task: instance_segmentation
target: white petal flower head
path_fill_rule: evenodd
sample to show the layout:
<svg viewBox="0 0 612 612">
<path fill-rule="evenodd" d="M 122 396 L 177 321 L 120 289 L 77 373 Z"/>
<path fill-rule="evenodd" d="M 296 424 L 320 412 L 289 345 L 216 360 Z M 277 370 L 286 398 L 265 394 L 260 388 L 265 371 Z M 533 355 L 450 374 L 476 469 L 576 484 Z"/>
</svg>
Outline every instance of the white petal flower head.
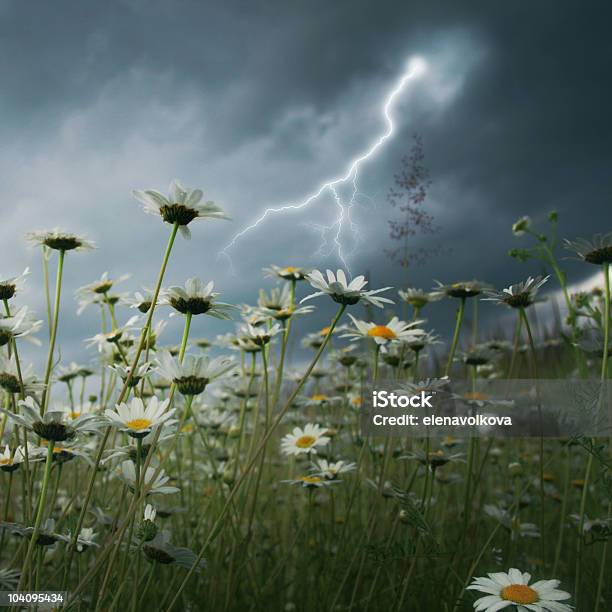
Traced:
<svg viewBox="0 0 612 612">
<path fill-rule="evenodd" d="M 390 289 L 392 287 L 387 287 L 376 290 L 365 290 L 364 288 L 367 284 L 365 277 L 361 275 L 356 277 L 349 283 L 343 270 L 338 269 L 335 275 L 331 270 L 327 270 L 327 281 L 319 270 L 314 270 L 310 273 L 306 277 L 313 288 L 318 289 L 318 291 L 302 299 L 302 302 L 309 299 L 323 295 L 328 295 L 336 302 L 343 305 L 354 305 L 361 301 L 382 308 L 384 303 L 394 304 L 392 300 L 376 295 L 382 292 Z"/>
<path fill-rule="evenodd" d="M 143 438 L 155 428 L 167 421 L 174 413 L 174 409 L 168 411 L 169 400 L 159 401 L 155 395 L 148 400 L 146 407 L 141 398 L 133 398 L 129 404 L 122 403 L 116 406 L 116 410 L 106 409 L 105 414 L 110 424 L 127 433 L 132 437 L 137 438 Z"/>
<path fill-rule="evenodd" d="M 281 444 L 281 451 L 287 455 L 295 455 L 312 453 L 316 454 L 318 446 L 323 446 L 329 443 L 330 438 L 324 435 L 328 431 L 317 424 L 312 424 L 308 423 L 303 429 L 299 427 L 295 427 L 291 433 L 283 437 Z"/>
<path fill-rule="evenodd" d="M 524 281 L 517 283 L 505 288 L 501 291 L 485 290 L 485 294 L 489 297 L 483 298 L 483 301 L 492 301 L 501 304 L 505 304 L 513 308 L 525 308 L 541 300 L 537 295 L 540 288 L 549 280 L 549 276 L 539 276 L 534 278 L 530 276 Z"/>
<path fill-rule="evenodd" d="M 170 380 L 176 385 L 180 393 L 193 396 L 201 394 L 210 382 L 221 377 L 233 369 L 235 365 L 232 359 L 222 356 L 212 359 L 206 355 L 186 355 L 182 363 L 167 351 L 162 351 L 157 359 L 157 371 L 161 376 Z"/>
<path fill-rule="evenodd" d="M 182 235 L 188 240 L 191 236 L 188 225 L 196 218 L 230 219 L 220 207 L 211 201 L 202 202 L 203 194 L 202 190 L 183 187 L 177 179 L 170 184 L 168 197 L 155 190 L 133 190 L 134 197 L 142 203 L 145 212 L 161 216 L 165 222 L 173 225 L 177 224 Z"/>
<path fill-rule="evenodd" d="M 354 339 L 373 339 L 377 345 L 385 346 L 387 343 L 396 342 L 409 342 L 421 337 L 425 334 L 424 330 L 415 327 L 424 321 L 416 321 L 408 323 L 399 320 L 398 317 L 393 317 L 386 325 L 379 325 L 373 322 L 367 322 L 357 319 L 350 314 L 348 314 L 356 328 L 341 336 Z"/>
<path fill-rule="evenodd" d="M 166 484 L 171 478 L 165 474 L 163 469 L 159 470 L 159 474 L 155 475 L 158 470 L 156 467 L 151 466 L 147 468 L 144 477 L 145 488 L 147 491 L 146 495 L 163 494 L 161 495 L 177 493 L 179 489 L 175 487 Z M 132 461 L 128 460 L 122 462 L 117 470 L 117 475 L 130 489 L 134 490 L 136 479 L 135 465 Z"/>
<path fill-rule="evenodd" d="M 536 612 L 570 612 L 572 608 L 568 605 L 559 602 L 572 597 L 569 593 L 557 589 L 560 582 L 556 580 L 541 580 L 530 585 L 531 575 L 527 573 L 522 573 L 518 569 L 512 568 L 507 572 L 488 573 L 488 577 L 477 577 L 466 589 L 476 590 L 488 594 L 474 602 L 474 609 L 479 612 L 495 612 L 513 605 L 518 612 L 526 612 L 530 610 Z"/>
<path fill-rule="evenodd" d="M 47 231 L 37 231 L 26 233 L 26 239 L 34 243 L 47 248 L 64 252 L 76 250 L 76 251 L 91 250 L 95 248 L 95 243 L 83 237 L 58 229 Z"/>
<path fill-rule="evenodd" d="M 250 343 L 251 343 L 258 347 L 264 346 L 270 342 L 272 338 L 281 332 L 281 328 L 279 324 L 275 324 L 269 328 L 265 326 L 256 327 L 249 324 L 241 329 L 241 334 L 239 338 L 239 342 L 246 347 Z"/>
<path fill-rule="evenodd" d="M 154 523 L 156 515 L 156 510 L 151 504 L 147 504 L 144 510 L 144 520 L 148 520 Z"/>
<path fill-rule="evenodd" d="M 42 326 L 42 320 L 35 320 L 30 314 L 27 306 L 22 306 L 13 316 L 0 318 L 0 346 L 5 346 L 11 339 L 22 337 L 26 337 L 38 331 Z M 27 338 L 36 344 L 41 344 L 38 340 L 34 338 Z"/>
<path fill-rule="evenodd" d="M 329 462 L 325 459 L 319 459 L 313 463 L 312 470 L 318 474 L 329 480 L 334 480 L 341 474 L 350 472 L 356 469 L 356 463 L 347 462 L 342 460 L 335 462 Z"/>
<path fill-rule="evenodd" d="M 15 296 L 22 288 L 25 283 L 25 279 L 30 274 L 29 269 L 27 266 L 23 273 L 18 276 L 4 279 L 0 277 L 0 300 L 8 300 Z"/>
<path fill-rule="evenodd" d="M 0 387 L 11 394 L 19 393 L 21 389 L 21 383 L 23 383 L 23 389 L 26 395 L 31 395 L 42 391 L 45 387 L 44 383 L 37 378 L 32 373 L 33 368 L 31 364 L 25 365 L 21 363 L 20 372 L 18 366 L 14 352 L 10 357 L 0 353 Z"/>
<path fill-rule="evenodd" d="M 206 284 L 198 278 L 191 278 L 186 281 L 185 287 L 173 286 L 163 291 L 160 301 L 161 304 L 169 305 L 182 314 L 189 314 L 193 315 L 206 314 L 221 319 L 230 319 L 231 312 L 237 308 L 232 305 L 215 301 L 219 294 L 213 291 L 214 287 L 213 280 Z"/>
</svg>

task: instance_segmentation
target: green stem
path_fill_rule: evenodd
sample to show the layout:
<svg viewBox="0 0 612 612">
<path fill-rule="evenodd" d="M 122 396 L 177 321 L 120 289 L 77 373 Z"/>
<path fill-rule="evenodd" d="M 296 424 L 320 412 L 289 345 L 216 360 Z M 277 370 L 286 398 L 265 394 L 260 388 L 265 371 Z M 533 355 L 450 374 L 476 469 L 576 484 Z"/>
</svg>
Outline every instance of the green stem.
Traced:
<svg viewBox="0 0 612 612">
<path fill-rule="evenodd" d="M 460 298 L 460 303 L 456 318 L 456 324 L 454 332 L 450 350 L 446 367 L 445 372 L 445 376 L 449 376 L 451 370 L 454 357 L 458 341 L 461 327 L 464 315 L 466 297 Z"/>
<path fill-rule="evenodd" d="M 53 319 L 51 327 L 51 333 L 44 380 L 45 387 L 42 394 L 41 407 L 41 415 L 44 415 L 48 404 L 50 393 L 50 388 L 49 388 L 51 373 L 53 366 L 54 351 L 55 347 L 59 317 L 62 279 L 65 251 L 60 250 L 58 256 L 58 265 L 56 279 L 55 300 L 54 304 Z"/>
<path fill-rule="evenodd" d="M 29 568 L 33 552 L 39 535 L 45 508 L 47 492 L 49 483 L 53 457 L 53 441 L 49 440 L 48 443 L 47 454 L 44 473 L 38 507 L 34 528 L 23 564 L 19 585 L 17 590 L 20 591 L 29 572 Z"/>
<path fill-rule="evenodd" d="M 602 382 L 607 378 L 609 342 L 610 312 L 610 288 L 609 263 L 607 262 L 603 264 L 605 288 L 604 324 L 604 341 L 601 377 Z"/>
</svg>

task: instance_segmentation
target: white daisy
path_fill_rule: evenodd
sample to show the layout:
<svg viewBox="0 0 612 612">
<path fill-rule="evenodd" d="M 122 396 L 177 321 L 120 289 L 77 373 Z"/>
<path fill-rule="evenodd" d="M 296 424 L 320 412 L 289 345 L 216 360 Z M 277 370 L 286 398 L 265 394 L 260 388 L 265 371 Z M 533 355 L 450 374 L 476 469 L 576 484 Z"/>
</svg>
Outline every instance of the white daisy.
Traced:
<svg viewBox="0 0 612 612">
<path fill-rule="evenodd" d="M 424 330 L 414 327 L 423 321 L 416 321 L 409 323 L 400 320 L 395 316 L 385 325 L 379 325 L 373 322 L 368 322 L 357 319 L 350 314 L 348 314 L 356 327 L 341 337 L 356 339 L 373 339 L 377 345 L 383 346 L 391 342 L 408 342 L 417 339 L 425 334 Z"/>
<path fill-rule="evenodd" d="M 287 455 L 294 455 L 316 453 L 317 451 L 316 447 L 327 445 L 331 439 L 324 434 L 328 431 L 317 424 L 312 424 L 308 423 L 303 429 L 299 427 L 295 427 L 291 433 L 284 436 L 281 442 L 281 451 Z"/>
<path fill-rule="evenodd" d="M 162 351 L 156 361 L 158 374 L 172 381 L 183 395 L 200 395 L 211 381 L 223 376 L 235 367 L 232 359 L 222 356 L 212 359 L 206 355 L 185 355 L 182 363 L 172 357 L 168 351 Z"/>
<path fill-rule="evenodd" d="M 220 207 L 211 201 L 201 202 L 204 193 L 199 189 L 184 188 L 177 179 L 170 184 L 168 197 L 155 190 L 133 191 L 134 197 L 142 203 L 146 213 L 160 215 L 165 222 L 171 224 L 177 223 L 184 238 L 190 239 L 191 235 L 188 224 L 195 219 L 200 218 L 229 219 Z"/>
<path fill-rule="evenodd" d="M 269 277 L 277 277 L 283 279 L 283 280 L 298 281 L 304 280 L 309 272 L 309 270 L 305 268 L 292 266 L 282 267 L 276 265 L 272 265 L 264 269 L 265 275 Z"/>
<path fill-rule="evenodd" d="M 305 475 L 296 479 L 280 481 L 285 484 L 298 485 L 304 488 L 319 488 L 329 486 L 340 481 L 329 480 L 319 475 Z"/>
<path fill-rule="evenodd" d="M 13 316 L 0 318 L 0 346 L 4 346 L 13 339 L 21 337 L 26 337 L 38 331 L 42 325 L 42 320 L 34 320 L 30 314 L 27 306 L 23 306 Z M 36 338 L 29 339 L 36 344 L 41 344 Z"/>
<path fill-rule="evenodd" d="M 180 490 L 175 487 L 165 484 L 171 479 L 165 473 L 163 469 L 160 470 L 158 476 L 153 478 L 158 469 L 150 465 L 146 471 L 144 477 L 145 488 L 147 489 L 147 495 L 162 494 L 162 495 L 175 493 Z M 120 466 L 117 470 L 118 477 L 133 491 L 135 487 L 136 477 L 135 466 L 132 461 L 127 460 L 122 462 Z"/>
<path fill-rule="evenodd" d="M 0 353 L 0 387 L 9 393 L 15 394 L 20 392 L 21 387 L 15 354 L 13 353 L 10 358 Z M 22 365 L 21 366 L 21 377 L 23 384 L 25 394 L 30 395 L 42 391 L 45 387 L 44 383 L 32 374 L 32 364 Z"/>
<path fill-rule="evenodd" d="M 91 433 L 97 431 L 99 427 L 99 418 L 95 415 L 82 415 L 75 419 L 66 420 L 67 413 L 63 409 L 49 408 L 42 417 L 40 411 L 31 396 L 18 402 L 21 414 L 0 410 L 18 424 L 35 433 L 43 439 L 53 441 L 65 441 L 74 438 L 76 434 L 83 432 Z"/>
<path fill-rule="evenodd" d="M 530 573 L 523 573 L 513 567 L 507 572 L 488 573 L 488 577 L 474 578 L 473 583 L 466 588 L 489 594 L 474 601 L 474 609 L 480 612 L 495 612 L 514 605 L 518 612 L 571 612 L 571 606 L 558 602 L 572 597 L 569 593 L 556 589 L 560 582 L 556 580 L 542 580 L 529 585 L 531 577 Z"/>
<path fill-rule="evenodd" d="M 319 270 L 314 270 L 306 276 L 312 287 L 320 290 L 300 300 L 303 301 L 323 295 L 328 295 L 336 302 L 345 305 L 353 305 L 361 301 L 382 308 L 384 303 L 394 304 L 389 298 L 379 297 L 378 294 L 391 288 L 387 287 L 376 290 L 363 290 L 367 283 L 364 276 L 361 275 L 355 278 L 349 283 L 343 270 L 338 269 L 336 275 L 330 270 L 327 270 L 327 281 Z"/>
<path fill-rule="evenodd" d="M 122 403 L 116 406 L 116 410 L 105 409 L 105 414 L 110 424 L 126 432 L 132 437 L 139 438 L 143 438 L 155 428 L 167 421 L 174 414 L 174 409 L 168 410 L 169 400 L 159 401 L 155 395 L 148 400 L 146 407 L 141 398 L 133 398 L 129 404 Z"/>
<path fill-rule="evenodd" d="M 0 300 L 8 300 L 15 296 L 25 283 L 25 279 L 30 274 L 29 269 L 27 266 L 23 273 L 18 276 L 5 279 L 0 278 Z"/>
<path fill-rule="evenodd" d="M 189 314 L 193 315 L 206 314 L 221 319 L 231 319 L 230 314 L 236 307 L 232 305 L 215 301 L 219 294 L 213 291 L 214 285 L 213 280 L 205 285 L 199 278 L 192 278 L 187 280 L 184 287 L 173 286 L 163 291 L 160 300 L 160 304 L 166 304 L 171 306 L 177 311 L 183 314 Z"/>
<path fill-rule="evenodd" d="M 352 462 L 352 463 L 342 460 L 335 462 L 329 462 L 325 459 L 321 459 L 314 461 L 311 469 L 319 475 L 329 480 L 334 480 L 341 474 L 350 472 L 356 469 L 356 463 Z"/>
<path fill-rule="evenodd" d="M 548 281 L 549 276 L 539 276 L 535 278 L 528 277 L 526 281 L 514 284 L 500 291 L 490 290 L 485 290 L 485 294 L 489 297 L 483 298 L 483 301 L 492 301 L 501 304 L 505 304 L 513 308 L 525 308 L 543 299 L 537 297 L 538 290 Z"/>
<path fill-rule="evenodd" d="M 253 344 L 257 347 L 263 346 L 269 343 L 273 337 L 282 331 L 279 324 L 275 324 L 268 328 L 267 326 L 257 327 L 247 324 L 247 326 L 241 328 L 238 340 L 242 349 L 248 350 L 248 345 Z"/>
<path fill-rule="evenodd" d="M 46 231 L 34 231 L 26 234 L 26 239 L 30 241 L 53 250 L 66 251 L 76 250 L 80 251 L 87 250 L 91 250 L 95 248 L 95 243 L 83 237 L 57 229 Z"/>
</svg>

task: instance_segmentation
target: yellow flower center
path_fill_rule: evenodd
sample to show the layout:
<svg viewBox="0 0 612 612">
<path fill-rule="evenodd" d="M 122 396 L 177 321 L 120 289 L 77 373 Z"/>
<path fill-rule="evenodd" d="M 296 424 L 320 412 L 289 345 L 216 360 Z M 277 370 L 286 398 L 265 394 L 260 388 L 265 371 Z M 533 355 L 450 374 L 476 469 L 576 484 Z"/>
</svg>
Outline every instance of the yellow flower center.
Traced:
<svg viewBox="0 0 612 612">
<path fill-rule="evenodd" d="M 313 394 L 315 395 L 311 396 L 311 400 L 319 402 L 325 401 L 329 398 L 326 395 L 322 394 Z"/>
<path fill-rule="evenodd" d="M 351 404 L 355 406 L 361 406 L 362 402 L 362 398 L 360 397 L 355 397 L 351 399 Z"/>
<path fill-rule="evenodd" d="M 477 392 L 466 392 L 463 397 L 467 400 L 481 401 L 485 401 L 489 399 L 489 396 L 483 393 Z"/>
<path fill-rule="evenodd" d="M 11 458 L 1 458 L 0 461 L 0 465 L 9 465 L 12 463 L 10 459 Z"/>
<path fill-rule="evenodd" d="M 133 430 L 139 431 L 148 428 L 152 424 L 151 420 L 143 418 L 138 418 L 131 420 L 126 423 L 127 427 Z"/>
<path fill-rule="evenodd" d="M 328 332 L 329 334 L 330 326 L 328 326 L 323 328 L 322 328 L 319 333 L 319 335 L 323 336 L 327 336 Z"/>
<path fill-rule="evenodd" d="M 397 337 L 394 331 L 388 327 L 384 325 L 376 325 L 368 330 L 367 335 L 371 337 L 379 337 L 383 338 L 387 340 L 392 340 Z"/>
<path fill-rule="evenodd" d="M 81 414 L 80 412 L 72 412 L 71 411 L 70 416 L 72 419 L 77 419 Z"/>
<path fill-rule="evenodd" d="M 304 476 L 300 479 L 305 483 L 310 484 L 314 484 L 318 483 L 322 481 L 321 477 L 315 476 Z"/>
<path fill-rule="evenodd" d="M 523 605 L 528 604 L 532 604 L 540 600 L 537 592 L 529 586 L 520 584 L 512 584 L 502 589 L 500 594 L 504 600 Z"/>
<path fill-rule="evenodd" d="M 315 443 L 316 439 L 315 437 L 308 435 L 303 435 L 296 440 L 296 446 L 299 448 L 309 448 Z"/>
<path fill-rule="evenodd" d="M 293 273 L 297 271 L 297 268 L 293 266 L 288 266 L 281 270 L 285 273 Z"/>
</svg>

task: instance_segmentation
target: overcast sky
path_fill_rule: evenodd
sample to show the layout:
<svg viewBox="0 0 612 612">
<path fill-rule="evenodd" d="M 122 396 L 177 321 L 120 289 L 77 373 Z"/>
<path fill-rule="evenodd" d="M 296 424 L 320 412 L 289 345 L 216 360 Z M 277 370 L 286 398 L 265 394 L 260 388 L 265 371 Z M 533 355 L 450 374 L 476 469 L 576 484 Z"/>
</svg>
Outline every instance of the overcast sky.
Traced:
<svg viewBox="0 0 612 612">
<path fill-rule="evenodd" d="M 168 274 L 169 283 L 183 283 L 190 275 L 213 280 L 227 302 L 252 302 L 263 281 L 260 268 L 270 264 L 338 267 L 335 251 L 320 253 L 321 237 L 312 225 L 332 224 L 338 209 L 329 193 L 301 211 L 272 217 L 229 250 L 233 266 L 217 253 L 268 207 L 300 202 L 328 179 L 343 174 L 351 160 L 367 149 L 386 129 L 381 106 L 415 54 L 427 61 L 427 73 L 407 85 L 391 111 L 396 127 L 393 137 L 360 170 L 360 193 L 353 216 L 361 236 L 348 263 L 353 274 L 369 272 L 374 286 L 410 284 L 430 288 L 434 278 L 447 281 L 477 277 L 501 287 L 543 270 L 536 262 L 520 264 L 507 257 L 507 249 L 524 244 L 512 236 L 510 226 L 519 215 L 527 214 L 544 227 L 549 209 L 559 210 L 561 234 L 574 238 L 612 229 L 611 184 L 610 70 L 612 55 L 609 2 L 535 2 L 283 1 L 28 1 L 0 1 L 1 124 L 0 170 L 1 174 L 0 274 L 10 276 L 29 265 L 34 269 L 26 299 L 42 313 L 39 254 L 22 240 L 26 230 L 60 227 L 85 234 L 98 243 L 97 252 L 68 255 L 61 337 L 64 357 L 86 359 L 80 338 L 96 333 L 97 312 L 75 317 L 74 289 L 108 271 L 114 275 L 133 273 L 124 289 L 153 284 L 169 227 L 142 212 L 130 193 L 135 187 L 165 190 L 173 177 L 202 190 L 234 219 L 193 224 L 193 241 L 178 240 Z M 382 253 L 388 244 L 387 220 L 393 216 L 385 197 L 415 131 L 422 136 L 433 185 L 426 205 L 442 229 L 432 240 L 449 251 L 406 275 Z M 210 335 L 232 329 L 232 325 L 199 321 L 198 333 Z M 578 280 L 594 271 L 566 261 L 572 279 Z M 322 302 L 313 326 L 329 316 L 328 304 Z"/>
</svg>

